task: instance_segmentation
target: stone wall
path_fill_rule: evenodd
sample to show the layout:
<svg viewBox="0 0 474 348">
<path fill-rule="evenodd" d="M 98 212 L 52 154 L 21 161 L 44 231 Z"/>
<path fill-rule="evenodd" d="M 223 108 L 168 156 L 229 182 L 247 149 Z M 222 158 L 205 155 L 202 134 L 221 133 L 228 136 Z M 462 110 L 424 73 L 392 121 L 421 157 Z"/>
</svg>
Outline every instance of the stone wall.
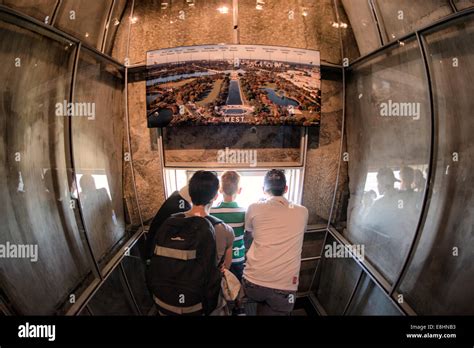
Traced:
<svg viewBox="0 0 474 348">
<path fill-rule="evenodd" d="M 315 136 L 310 133 L 307 154 L 303 192 L 303 204 L 310 210 L 309 224 L 319 224 L 327 222 L 329 218 L 334 192 L 337 174 L 340 149 L 340 145 L 342 121 L 342 110 L 343 106 L 342 97 L 342 74 L 329 73 L 322 81 L 322 106 L 321 123 L 318 146 L 313 145 Z"/>
</svg>

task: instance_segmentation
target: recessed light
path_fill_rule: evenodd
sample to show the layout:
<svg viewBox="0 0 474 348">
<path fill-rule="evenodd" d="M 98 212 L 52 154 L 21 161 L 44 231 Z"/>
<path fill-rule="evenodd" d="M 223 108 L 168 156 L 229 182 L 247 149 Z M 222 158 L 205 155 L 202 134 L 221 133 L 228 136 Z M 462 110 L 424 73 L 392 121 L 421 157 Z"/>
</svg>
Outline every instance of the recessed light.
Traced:
<svg viewBox="0 0 474 348">
<path fill-rule="evenodd" d="M 221 14 L 225 14 L 229 13 L 229 8 L 226 6 L 222 6 L 217 9 Z"/>
</svg>

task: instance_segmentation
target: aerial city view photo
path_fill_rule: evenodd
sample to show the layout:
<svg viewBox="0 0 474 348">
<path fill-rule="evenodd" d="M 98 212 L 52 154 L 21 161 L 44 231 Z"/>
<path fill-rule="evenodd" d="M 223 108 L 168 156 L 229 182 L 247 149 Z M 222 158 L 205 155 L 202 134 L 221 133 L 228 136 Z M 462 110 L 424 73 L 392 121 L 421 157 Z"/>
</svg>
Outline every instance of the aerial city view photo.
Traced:
<svg viewBox="0 0 474 348">
<path fill-rule="evenodd" d="M 240 123 L 252 125 L 288 125 L 315 126 L 319 125 L 321 108 L 320 93 L 320 73 L 319 52 L 307 50 L 271 46 L 211 45 L 209 46 L 193 46 L 148 52 L 147 61 L 147 114 L 149 123 L 159 127 L 185 125 L 202 125 L 232 123 Z"/>
</svg>

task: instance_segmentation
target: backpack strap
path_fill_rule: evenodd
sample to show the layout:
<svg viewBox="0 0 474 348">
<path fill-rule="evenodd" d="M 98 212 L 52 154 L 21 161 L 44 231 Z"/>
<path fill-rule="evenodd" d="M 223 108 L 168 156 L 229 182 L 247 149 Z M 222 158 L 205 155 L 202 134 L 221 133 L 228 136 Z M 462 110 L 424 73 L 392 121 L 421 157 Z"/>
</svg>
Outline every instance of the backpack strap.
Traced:
<svg viewBox="0 0 474 348">
<path fill-rule="evenodd" d="M 210 215 L 207 215 L 205 218 L 211 223 L 213 227 L 217 226 L 217 225 L 225 223 L 222 220 Z M 218 264 L 218 268 L 220 268 L 224 262 L 225 258 L 225 255 L 223 255 L 221 260 L 219 260 Z"/>
<path fill-rule="evenodd" d="M 223 221 L 211 215 L 208 215 L 204 217 L 207 220 L 213 225 L 211 226 L 215 226 L 219 224 L 223 223 Z M 172 214 L 171 217 L 183 218 L 187 217 L 186 216 L 184 212 L 177 212 L 179 213 Z"/>
<path fill-rule="evenodd" d="M 210 222 L 211 222 L 212 225 L 215 226 L 219 224 L 223 223 L 223 221 L 213 216 L 209 215 L 208 214 L 205 218 Z"/>
<path fill-rule="evenodd" d="M 185 212 L 179 212 L 175 213 L 169 216 L 172 217 L 185 218 L 186 216 L 185 217 Z"/>
</svg>

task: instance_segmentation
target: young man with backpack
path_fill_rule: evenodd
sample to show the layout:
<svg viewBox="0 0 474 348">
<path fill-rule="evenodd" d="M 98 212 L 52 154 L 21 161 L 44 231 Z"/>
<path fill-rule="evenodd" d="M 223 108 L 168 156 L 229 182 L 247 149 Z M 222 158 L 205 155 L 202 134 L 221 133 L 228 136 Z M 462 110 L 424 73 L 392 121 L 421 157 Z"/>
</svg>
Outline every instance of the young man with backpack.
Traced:
<svg viewBox="0 0 474 348">
<path fill-rule="evenodd" d="M 165 221 L 156 234 L 154 241 L 153 253 L 150 266 L 147 271 L 147 284 L 159 309 L 160 315 L 210 315 L 218 306 L 221 284 L 221 267 L 230 267 L 232 260 L 232 247 L 234 236 L 233 229 L 220 220 L 209 215 L 212 203 L 217 197 L 219 185 L 219 180 L 214 173 L 207 171 L 197 171 L 189 181 L 189 192 L 193 206 L 190 211 L 173 215 Z"/>
</svg>

